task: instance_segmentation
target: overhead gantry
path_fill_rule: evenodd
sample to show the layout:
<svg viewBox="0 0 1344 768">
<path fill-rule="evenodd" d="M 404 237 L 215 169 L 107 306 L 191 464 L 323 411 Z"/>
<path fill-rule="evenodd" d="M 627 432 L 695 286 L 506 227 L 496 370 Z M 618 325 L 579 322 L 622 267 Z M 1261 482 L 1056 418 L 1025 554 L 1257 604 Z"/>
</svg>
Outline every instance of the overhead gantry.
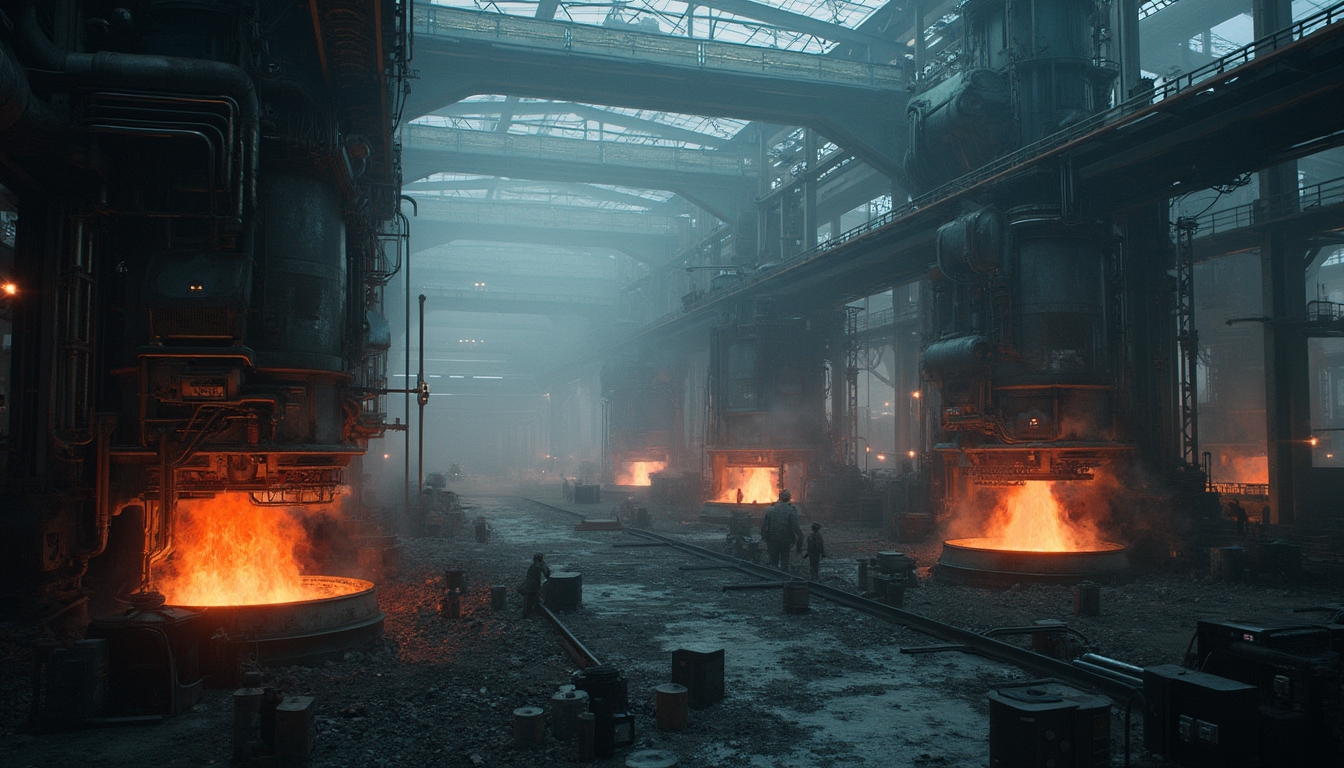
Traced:
<svg viewBox="0 0 1344 768">
<path fill-rule="evenodd" d="M 407 179 L 421 179 L 431 174 L 447 172 L 499 176 L 514 179 L 613 185 L 675 192 L 725 220 L 732 220 L 750 200 L 757 187 L 760 171 L 757 158 L 731 151 L 646 145 L 620 141 L 595 141 L 540 135 L 525 135 L 469 130 L 413 123 L 402 130 L 403 172 Z"/>
<path fill-rule="evenodd" d="M 893 178 L 899 177 L 904 144 L 908 73 L 902 66 L 852 61 L 812 54 L 432 6 L 415 10 L 416 62 L 421 78 L 407 105 L 406 115 L 415 118 L 475 94 L 494 94 L 565 100 L 700 115 L 730 117 L 786 125 L 808 126 Z"/>
<path fill-rule="evenodd" d="M 555 206 L 547 204 L 452 197 L 417 197 L 418 211 L 412 246 L 417 251 L 455 241 L 475 241 L 543 244 L 615 248 L 643 262 L 664 263 L 689 237 L 692 226 L 691 219 L 642 212 L 579 206 Z"/>
</svg>

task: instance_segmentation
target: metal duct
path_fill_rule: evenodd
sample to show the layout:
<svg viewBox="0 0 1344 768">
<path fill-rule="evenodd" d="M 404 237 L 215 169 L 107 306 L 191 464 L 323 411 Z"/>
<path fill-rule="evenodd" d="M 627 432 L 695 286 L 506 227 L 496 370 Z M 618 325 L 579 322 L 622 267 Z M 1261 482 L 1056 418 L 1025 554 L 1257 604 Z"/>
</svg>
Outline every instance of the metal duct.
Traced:
<svg viewBox="0 0 1344 768">
<path fill-rule="evenodd" d="M 922 357 L 922 368 L 924 375 L 937 379 L 949 376 L 976 373 L 986 369 L 993 359 L 993 348 L 987 337 L 977 335 L 955 338 L 935 343 L 925 350 Z"/>
</svg>

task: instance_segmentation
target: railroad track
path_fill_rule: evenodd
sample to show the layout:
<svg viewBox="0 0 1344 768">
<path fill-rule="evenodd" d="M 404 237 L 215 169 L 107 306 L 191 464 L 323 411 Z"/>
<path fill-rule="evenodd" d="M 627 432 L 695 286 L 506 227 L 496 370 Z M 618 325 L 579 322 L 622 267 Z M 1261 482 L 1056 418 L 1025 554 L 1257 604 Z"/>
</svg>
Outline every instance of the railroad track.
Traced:
<svg viewBox="0 0 1344 768">
<path fill-rule="evenodd" d="M 825 584 L 807 581 L 809 592 L 822 599 L 934 637 L 989 659 L 1018 667 L 1035 675 L 1057 678 L 1073 685 L 1100 692 L 1127 706 L 1142 686 L 1141 680 L 1131 674 L 1090 661 L 1066 662 L 916 613 L 887 605 Z M 781 571 L 742 560 L 727 554 L 684 542 L 674 537 L 638 529 L 624 529 L 625 533 L 649 542 L 670 547 L 704 559 L 711 560 L 761 580 L 775 582 L 780 581 Z M 556 628 L 567 651 L 582 666 L 600 663 L 553 613 L 546 611 L 547 617 Z M 521 496 L 527 502 L 581 519 L 583 514 Z"/>
</svg>

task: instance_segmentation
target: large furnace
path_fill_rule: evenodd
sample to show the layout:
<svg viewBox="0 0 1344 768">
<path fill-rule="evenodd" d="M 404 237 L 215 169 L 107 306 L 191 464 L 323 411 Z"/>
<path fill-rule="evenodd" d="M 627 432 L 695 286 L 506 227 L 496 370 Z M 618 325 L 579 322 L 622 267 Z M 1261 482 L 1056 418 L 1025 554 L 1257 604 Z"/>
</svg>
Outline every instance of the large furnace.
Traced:
<svg viewBox="0 0 1344 768">
<path fill-rule="evenodd" d="M 710 409 L 705 446 L 712 472 L 710 502 L 760 504 L 774 502 L 780 489 L 789 489 L 796 501 L 806 503 L 809 482 L 832 457 L 825 406 L 827 335 L 805 318 L 756 318 L 750 323 L 716 328 L 711 342 L 709 373 Z"/>
<path fill-rule="evenodd" d="M 682 455 L 684 414 L 682 405 L 685 373 L 679 365 L 657 363 L 635 359 L 610 362 L 601 371 L 605 442 L 603 454 L 606 462 L 603 475 L 609 483 L 631 489 L 651 486 L 653 475 L 674 469 L 685 463 Z"/>
<path fill-rule="evenodd" d="M 202 567 L 222 522 L 253 521 L 232 543 L 285 535 L 300 508 L 336 509 L 371 437 L 382 435 L 388 324 L 382 314 L 383 289 L 400 264 L 405 228 L 399 213 L 400 153 L 391 140 L 409 54 L 407 2 L 135 2 L 118 5 L 87 0 L 19 4 L 10 43 L 0 41 L 0 180 L 17 196 L 13 385 L 0 521 L 5 580 L 33 614 L 83 617 L 85 587 L 94 588 L 94 612 L 104 612 L 136 596 L 136 607 L 153 610 L 153 590 L 163 590 L 170 604 L 207 605 L 270 601 L 271 592 L 245 580 L 231 593 L 184 592 L 172 578 Z M 268 573 L 285 571 L 265 552 L 240 548 L 243 558 L 261 558 Z"/>
<path fill-rule="evenodd" d="M 1026 173 L 967 206 L 938 230 L 930 340 L 923 354 L 923 373 L 937 388 L 927 407 L 937 420 L 931 483 L 947 507 L 986 506 L 979 546 L 1032 551 L 1114 550 L 1098 540 L 1080 498 L 1081 487 L 1134 452 L 1116 389 L 1123 374 L 1121 228 L 1075 197 L 1067 163 L 1056 172 Z M 1105 66 L 1097 32 L 1109 23 L 1100 5 L 1090 0 L 970 0 L 963 4 L 965 67 L 911 101 L 911 149 L 906 162 L 911 177 L 929 189 L 1078 122 L 1109 106 L 1116 71 Z"/>
</svg>

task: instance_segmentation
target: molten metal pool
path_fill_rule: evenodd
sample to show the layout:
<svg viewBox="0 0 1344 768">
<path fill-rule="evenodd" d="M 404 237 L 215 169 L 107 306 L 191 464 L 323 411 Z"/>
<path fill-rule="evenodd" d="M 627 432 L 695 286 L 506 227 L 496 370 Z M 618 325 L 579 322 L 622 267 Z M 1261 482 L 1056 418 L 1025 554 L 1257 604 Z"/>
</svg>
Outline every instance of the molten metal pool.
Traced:
<svg viewBox="0 0 1344 768">
<path fill-rule="evenodd" d="M 1110 542 L 1097 542 L 1083 549 L 1068 551 L 1033 551 L 1003 548 L 1004 540 L 996 538 L 965 538 L 945 541 L 937 569 L 938 578 L 954 583 L 981 586 L 1004 586 L 1022 582 L 1051 583 L 1071 583 L 1088 580 L 1105 580 L 1113 578 L 1128 570 L 1129 565 L 1125 549 L 1122 545 Z"/>
<path fill-rule="evenodd" d="M 247 652 L 254 654 L 257 661 L 266 666 L 308 665 L 339 657 L 345 652 L 365 649 L 373 645 L 381 635 L 384 617 L 378 606 L 375 584 L 359 579 L 323 576 L 302 576 L 301 581 L 302 590 L 309 598 L 290 602 L 241 605 L 178 606 L 201 614 L 203 638 L 226 637 L 228 642 L 243 642 Z"/>
</svg>

